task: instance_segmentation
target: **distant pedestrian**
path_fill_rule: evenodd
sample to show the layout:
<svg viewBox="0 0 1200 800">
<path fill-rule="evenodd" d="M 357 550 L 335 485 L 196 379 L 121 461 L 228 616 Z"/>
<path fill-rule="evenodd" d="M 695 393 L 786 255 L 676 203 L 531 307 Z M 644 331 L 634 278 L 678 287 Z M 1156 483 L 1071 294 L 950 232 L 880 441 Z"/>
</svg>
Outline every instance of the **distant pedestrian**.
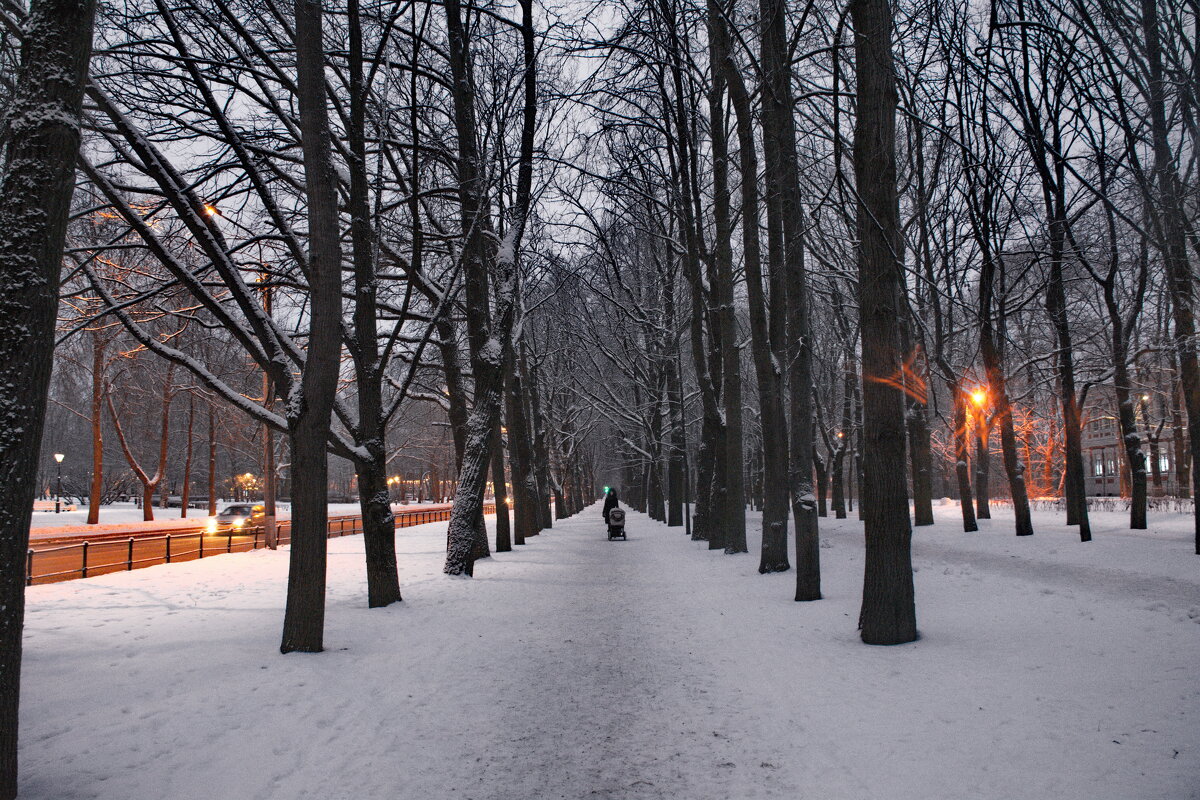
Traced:
<svg viewBox="0 0 1200 800">
<path fill-rule="evenodd" d="M 606 525 L 609 523 L 609 512 L 613 509 L 618 507 L 618 496 L 615 490 L 616 489 L 608 488 L 603 508 L 603 515 Z"/>
</svg>

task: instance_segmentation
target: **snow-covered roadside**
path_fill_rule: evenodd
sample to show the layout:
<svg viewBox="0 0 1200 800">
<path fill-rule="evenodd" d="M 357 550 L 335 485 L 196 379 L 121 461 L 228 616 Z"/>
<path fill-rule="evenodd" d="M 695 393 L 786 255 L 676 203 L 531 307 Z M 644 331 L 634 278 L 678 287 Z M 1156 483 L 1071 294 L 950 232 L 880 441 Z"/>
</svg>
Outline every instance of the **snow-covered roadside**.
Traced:
<svg viewBox="0 0 1200 800">
<path fill-rule="evenodd" d="M 142 510 L 129 503 L 115 503 L 101 508 L 100 522 L 96 525 L 87 525 L 88 506 L 83 506 L 75 511 L 56 514 L 52 512 L 34 512 L 31 521 L 31 540 L 95 533 L 131 533 L 203 526 L 210 518 L 203 509 L 189 509 L 188 517 L 180 518 L 180 509 L 154 509 L 155 521 L 143 522 Z M 329 514 L 336 516 L 354 516 L 360 513 L 359 503 L 329 503 Z M 393 511 L 429 509 L 431 504 L 392 504 Z M 280 503 L 277 508 L 277 519 L 290 519 L 290 503 Z M 234 501 L 222 501 L 217 505 L 220 511 Z"/>
<path fill-rule="evenodd" d="M 955 531 L 953 509 L 939 509 L 939 525 L 915 532 L 920 642 L 894 648 L 866 648 L 854 632 L 863 567 L 860 523 L 822 519 L 824 602 L 792 603 L 793 573 L 760 577 L 755 555 L 727 557 L 637 514 L 629 515 L 630 542 L 605 542 L 596 509 L 479 566 L 472 581 L 441 576 L 445 523 L 402 529 L 397 535 L 405 603 L 383 610 L 366 610 L 361 538 L 331 539 L 326 654 L 278 655 L 287 551 L 227 556 L 29 589 L 22 744 L 22 798 L 457 798 L 722 798 L 1039 798 L 1105 800 L 1200 798 L 1200 633 L 1186 601 L 1192 590 L 1200 608 L 1200 565 L 1177 521 L 1149 534 L 1123 535 L 1098 524 L 1091 550 L 1045 518 L 1032 539 L 1017 540 L 1002 513 L 974 536 Z"/>
</svg>

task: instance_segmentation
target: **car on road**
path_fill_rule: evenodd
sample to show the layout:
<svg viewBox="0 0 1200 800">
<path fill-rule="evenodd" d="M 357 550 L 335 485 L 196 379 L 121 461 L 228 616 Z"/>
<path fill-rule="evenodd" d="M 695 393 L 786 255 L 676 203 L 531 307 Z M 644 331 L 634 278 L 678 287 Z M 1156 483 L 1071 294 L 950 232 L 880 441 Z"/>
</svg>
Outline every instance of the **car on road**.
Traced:
<svg viewBox="0 0 1200 800">
<path fill-rule="evenodd" d="M 234 504 L 228 506 L 219 512 L 215 519 L 216 527 L 221 529 L 226 528 L 232 528 L 237 529 L 262 523 L 265 517 L 265 510 L 262 504 Z"/>
</svg>

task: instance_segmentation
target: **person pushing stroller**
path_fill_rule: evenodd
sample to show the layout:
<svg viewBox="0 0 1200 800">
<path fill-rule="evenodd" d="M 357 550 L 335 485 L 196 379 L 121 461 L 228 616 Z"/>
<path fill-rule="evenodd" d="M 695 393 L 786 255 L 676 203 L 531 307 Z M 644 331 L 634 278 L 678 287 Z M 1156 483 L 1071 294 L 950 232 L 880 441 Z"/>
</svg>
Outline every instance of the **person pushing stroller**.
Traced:
<svg viewBox="0 0 1200 800">
<path fill-rule="evenodd" d="M 613 488 L 607 488 L 603 511 L 603 516 L 606 524 L 609 540 L 616 538 L 626 539 L 624 528 L 625 518 L 625 512 L 619 508 L 618 494 Z"/>
</svg>

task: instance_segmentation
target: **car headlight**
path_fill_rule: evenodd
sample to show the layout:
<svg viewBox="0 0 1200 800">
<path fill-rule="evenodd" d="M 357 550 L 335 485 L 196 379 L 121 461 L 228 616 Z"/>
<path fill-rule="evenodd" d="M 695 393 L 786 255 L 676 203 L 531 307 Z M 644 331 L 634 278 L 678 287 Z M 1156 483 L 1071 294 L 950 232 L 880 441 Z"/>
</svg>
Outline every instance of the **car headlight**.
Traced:
<svg viewBox="0 0 1200 800">
<path fill-rule="evenodd" d="M 207 533 L 215 533 L 217 529 L 218 525 L 216 518 L 210 518 L 207 523 L 206 528 Z"/>
</svg>

